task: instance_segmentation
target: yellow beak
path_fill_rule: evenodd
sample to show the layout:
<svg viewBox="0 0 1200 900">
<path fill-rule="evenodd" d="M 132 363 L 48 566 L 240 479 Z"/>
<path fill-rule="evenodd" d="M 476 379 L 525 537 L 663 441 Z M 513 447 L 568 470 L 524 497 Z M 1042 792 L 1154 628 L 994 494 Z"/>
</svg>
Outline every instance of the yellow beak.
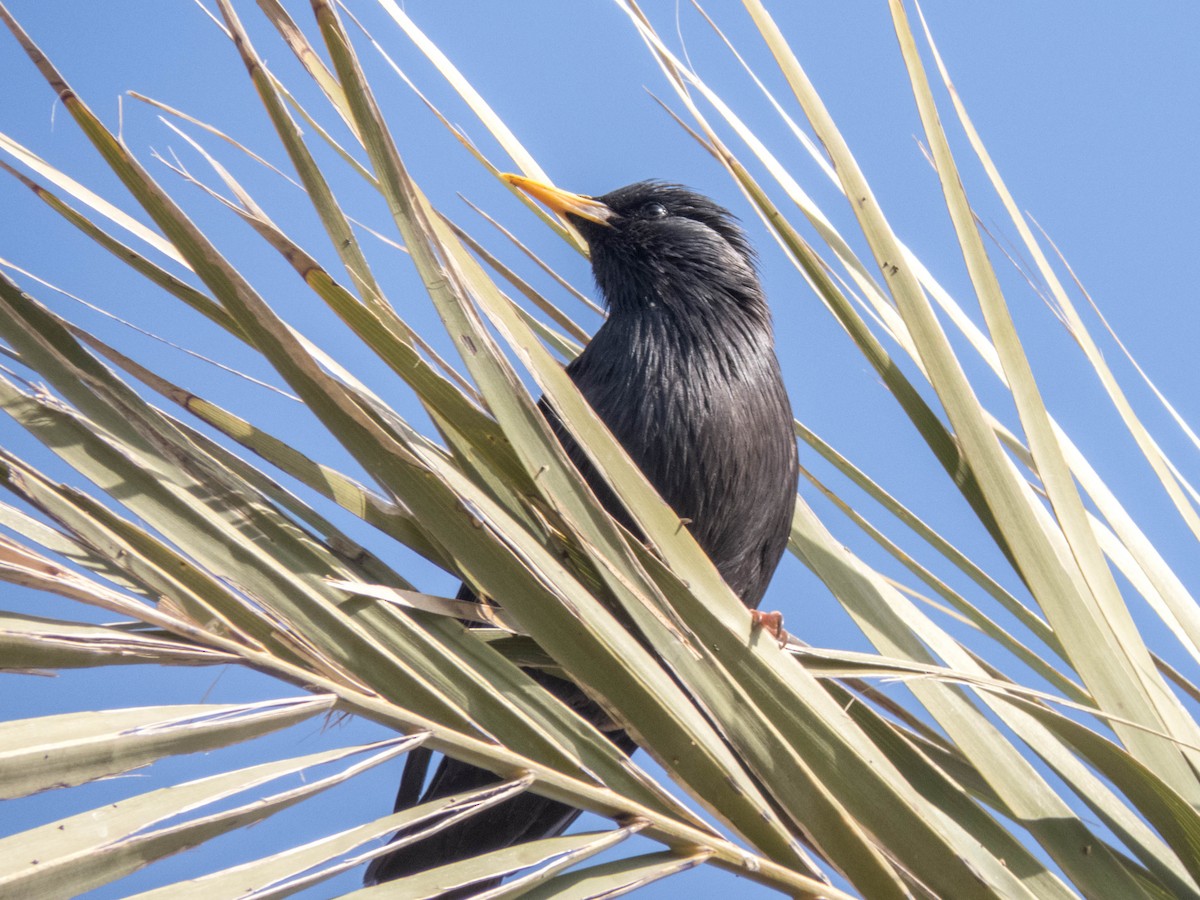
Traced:
<svg viewBox="0 0 1200 900">
<path fill-rule="evenodd" d="M 609 225 L 611 219 L 617 214 L 605 204 L 593 198 L 569 192 L 519 175 L 504 173 L 501 177 L 511 185 L 519 189 L 560 215 L 564 216 L 568 214 L 603 225 Z"/>
</svg>

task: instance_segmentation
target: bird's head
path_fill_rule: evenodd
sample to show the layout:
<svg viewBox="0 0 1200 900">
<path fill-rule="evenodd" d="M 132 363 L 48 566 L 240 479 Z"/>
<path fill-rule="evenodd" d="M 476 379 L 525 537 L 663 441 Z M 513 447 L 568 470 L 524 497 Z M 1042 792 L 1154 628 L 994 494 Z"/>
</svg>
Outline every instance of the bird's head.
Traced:
<svg viewBox="0 0 1200 900">
<path fill-rule="evenodd" d="M 637 312 L 660 304 L 693 314 L 706 310 L 725 315 L 737 311 L 767 321 L 767 309 L 757 277 L 753 250 L 733 214 L 710 199 L 679 185 L 653 181 L 638 182 L 596 197 L 570 193 L 520 176 L 506 175 L 505 179 L 565 218 L 585 239 L 589 247 L 593 273 L 611 313 Z"/>
</svg>

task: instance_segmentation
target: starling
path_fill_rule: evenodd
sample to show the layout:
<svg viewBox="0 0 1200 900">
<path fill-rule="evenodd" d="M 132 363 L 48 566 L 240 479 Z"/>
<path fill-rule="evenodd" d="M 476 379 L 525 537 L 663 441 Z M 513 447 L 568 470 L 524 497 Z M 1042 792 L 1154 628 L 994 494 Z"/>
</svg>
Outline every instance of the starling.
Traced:
<svg viewBox="0 0 1200 900">
<path fill-rule="evenodd" d="M 756 271 L 755 254 L 733 215 L 713 201 L 682 186 L 654 181 L 637 182 L 596 198 L 569 193 L 516 175 L 505 179 L 567 219 L 587 241 L 595 280 L 608 312 L 607 319 L 567 371 L 587 401 L 706 552 L 730 587 L 751 610 L 757 607 L 787 544 L 797 487 L 797 455 L 792 415 L 775 352 L 770 314 Z M 580 811 L 528 791 L 422 841 L 375 859 L 364 882 L 375 884 L 564 831 Z M 445 757 L 422 792 L 430 752 L 409 753 L 396 810 L 497 781 L 491 772 Z M 601 729 L 627 754 L 636 747 L 576 685 L 535 671 L 529 674 Z M 607 509 L 628 528 L 632 521 L 543 400 L 542 407 L 564 447 Z M 453 896 L 469 897 L 494 885 L 495 881 L 474 884 Z"/>
</svg>

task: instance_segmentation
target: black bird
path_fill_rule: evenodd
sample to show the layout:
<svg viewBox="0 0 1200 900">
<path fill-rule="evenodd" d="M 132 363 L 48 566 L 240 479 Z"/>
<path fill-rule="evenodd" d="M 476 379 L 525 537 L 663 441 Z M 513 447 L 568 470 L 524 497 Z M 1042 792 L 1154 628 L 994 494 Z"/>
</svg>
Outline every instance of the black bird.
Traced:
<svg viewBox="0 0 1200 900">
<path fill-rule="evenodd" d="M 756 271 L 754 252 L 732 214 L 709 199 L 680 186 L 653 181 L 638 182 L 596 198 L 573 194 L 511 174 L 505 179 L 565 217 L 587 241 L 596 282 L 608 311 L 608 318 L 567 371 L 581 392 L 668 504 L 682 518 L 730 586 L 750 609 L 756 608 L 783 553 L 790 530 L 798 473 L 792 414 L 776 358 L 770 315 Z M 562 833 L 580 811 L 527 792 L 430 838 L 377 859 L 367 868 L 366 884 L 379 883 L 522 842 Z M 479 788 L 497 780 L 493 773 L 444 757 L 428 788 L 421 790 L 430 754 L 419 751 L 409 756 L 397 800 L 397 810 L 454 793 Z M 575 684 L 533 672 L 529 673 L 586 718 L 611 731 L 610 738 L 627 754 L 636 747 Z M 572 459 L 612 514 L 629 526 L 627 515 L 543 400 L 542 407 Z M 471 896 L 497 882 L 475 884 L 455 896 Z"/>
</svg>

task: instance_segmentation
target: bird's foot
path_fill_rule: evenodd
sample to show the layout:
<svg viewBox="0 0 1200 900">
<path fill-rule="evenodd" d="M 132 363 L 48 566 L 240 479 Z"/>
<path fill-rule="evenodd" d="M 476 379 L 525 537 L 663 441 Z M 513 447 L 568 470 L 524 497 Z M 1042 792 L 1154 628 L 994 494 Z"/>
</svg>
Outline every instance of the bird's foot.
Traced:
<svg viewBox="0 0 1200 900">
<path fill-rule="evenodd" d="M 752 627 L 756 629 L 762 629 L 772 636 L 782 649 L 788 643 L 790 636 L 783 626 L 783 617 L 781 612 L 777 611 L 765 612 L 758 610 L 751 610 L 752 622 Z"/>
</svg>

